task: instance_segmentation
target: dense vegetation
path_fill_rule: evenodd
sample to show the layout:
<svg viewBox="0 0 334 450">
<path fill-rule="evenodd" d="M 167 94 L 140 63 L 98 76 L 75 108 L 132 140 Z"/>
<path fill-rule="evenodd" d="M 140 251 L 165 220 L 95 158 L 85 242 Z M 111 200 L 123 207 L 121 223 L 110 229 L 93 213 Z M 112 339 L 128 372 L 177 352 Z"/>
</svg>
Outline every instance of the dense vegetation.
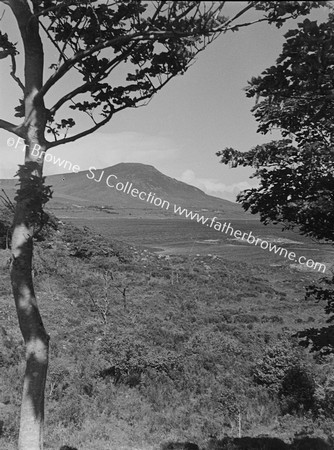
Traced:
<svg viewBox="0 0 334 450">
<path fill-rule="evenodd" d="M 334 243 L 333 224 L 334 201 L 333 152 L 333 123 L 334 101 L 333 91 L 334 51 L 333 31 L 334 15 L 329 13 L 328 21 L 321 23 L 305 19 L 296 29 L 290 30 L 285 34 L 285 43 L 275 65 L 268 68 L 258 77 L 253 77 L 246 88 L 246 96 L 256 98 L 256 104 L 252 110 L 258 124 L 258 132 L 265 134 L 275 129 L 279 129 L 284 139 L 260 145 L 244 153 L 231 148 L 226 148 L 217 154 L 224 164 L 230 163 L 234 168 L 239 165 L 255 167 L 256 171 L 253 176 L 259 178 L 260 186 L 241 192 L 237 199 L 247 211 L 260 214 L 261 221 L 267 224 L 271 222 L 282 224 L 285 229 L 296 229 L 302 234 L 310 236 L 318 240 Z M 324 354 L 334 353 L 334 329 L 333 325 L 334 299 L 333 276 L 307 286 L 306 299 L 312 298 L 324 304 L 328 325 L 317 328 L 313 327 L 298 333 L 303 345 Z"/>
<path fill-rule="evenodd" d="M 333 358 L 316 352 L 313 356 L 299 346 L 291 337 L 295 332 L 320 323 L 321 311 L 314 302 L 301 305 L 299 301 L 303 296 L 303 283 L 312 276 L 298 272 L 291 274 L 286 268 L 268 267 L 227 262 L 217 257 L 181 257 L 161 258 L 144 250 L 133 248 L 121 242 L 110 241 L 89 231 L 58 223 L 56 230 L 49 226 L 36 244 L 33 273 L 40 307 L 51 339 L 51 363 L 47 386 L 46 448 L 58 449 L 59 445 L 67 443 L 81 449 L 156 448 L 161 442 L 187 440 L 203 446 L 212 438 L 220 439 L 226 436 L 238 436 L 240 423 L 242 436 L 268 435 L 288 441 L 296 437 L 311 436 L 326 439 L 332 435 L 334 420 L 334 384 L 329 364 Z M 11 295 L 8 271 L 2 270 L 0 281 L 0 365 L 0 444 L 3 449 L 13 449 L 17 434 L 24 352 Z M 2 269 L 8 265 L 9 250 L 4 249 L 0 252 Z"/>
</svg>

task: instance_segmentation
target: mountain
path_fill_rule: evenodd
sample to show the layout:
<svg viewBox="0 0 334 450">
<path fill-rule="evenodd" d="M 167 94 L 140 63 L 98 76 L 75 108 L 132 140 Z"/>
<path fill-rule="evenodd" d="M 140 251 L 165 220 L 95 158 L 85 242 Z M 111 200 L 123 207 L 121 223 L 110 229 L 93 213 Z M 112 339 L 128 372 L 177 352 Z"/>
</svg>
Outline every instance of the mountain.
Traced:
<svg viewBox="0 0 334 450">
<path fill-rule="evenodd" d="M 154 166 L 138 163 L 122 163 L 102 169 L 82 171 L 78 173 L 70 173 L 48 176 L 45 183 L 51 185 L 54 192 L 52 200 L 48 204 L 48 208 L 53 210 L 61 218 L 60 210 L 82 210 L 81 215 L 87 210 L 101 209 L 120 214 L 141 215 L 145 214 L 156 215 L 174 215 L 174 205 L 203 213 L 207 211 L 213 212 L 220 217 L 248 217 L 239 205 L 226 200 L 208 195 L 199 189 L 170 177 L 160 172 Z M 13 195 L 15 180 L 0 180 L 0 187 Z"/>
</svg>

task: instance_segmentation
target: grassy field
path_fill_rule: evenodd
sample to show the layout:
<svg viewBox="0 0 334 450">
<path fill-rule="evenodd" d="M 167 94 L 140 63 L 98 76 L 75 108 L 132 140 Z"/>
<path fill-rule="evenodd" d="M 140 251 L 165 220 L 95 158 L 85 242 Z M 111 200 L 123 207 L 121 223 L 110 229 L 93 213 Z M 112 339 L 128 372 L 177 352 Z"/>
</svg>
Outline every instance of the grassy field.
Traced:
<svg viewBox="0 0 334 450">
<path fill-rule="evenodd" d="M 288 266 L 292 269 L 297 265 L 282 256 L 238 240 L 229 234 L 216 231 L 212 228 L 199 224 L 189 219 L 151 218 L 122 218 L 112 217 L 102 214 L 94 218 L 73 218 L 67 219 L 76 226 L 87 226 L 108 237 L 117 238 L 136 245 L 140 245 L 159 254 L 181 254 L 185 256 L 205 255 L 210 254 L 220 256 L 229 261 L 246 261 L 259 264 L 267 264 L 275 266 L 283 265 Z M 282 232 L 281 227 L 273 225 L 265 226 L 258 220 L 251 219 L 247 220 L 240 220 L 223 218 L 216 221 L 230 223 L 232 228 L 247 233 L 251 232 L 255 236 L 284 248 L 294 252 L 299 256 L 326 264 L 330 270 L 334 254 L 333 246 L 326 244 L 320 244 L 293 231 Z"/>
<path fill-rule="evenodd" d="M 326 318 L 322 305 L 312 300 L 304 302 L 305 286 L 318 279 L 320 274 L 295 270 L 287 265 L 270 263 L 266 251 L 259 250 L 264 257 L 246 256 L 245 246 L 229 242 L 225 237 L 220 245 L 207 244 L 207 248 L 217 249 L 208 256 L 201 252 L 189 251 L 189 241 L 211 239 L 204 227 L 187 221 L 96 220 L 94 230 L 78 229 L 67 224 L 50 234 L 47 240 L 35 243 L 34 279 L 41 312 L 51 339 L 51 359 L 47 388 L 46 449 L 55 450 L 65 443 L 81 450 L 157 449 L 161 443 L 169 441 L 191 441 L 206 449 L 210 439 L 243 436 L 251 437 L 264 435 L 290 442 L 297 437 L 319 438 L 320 443 L 331 439 L 334 425 L 333 362 L 331 356 L 323 357 L 304 350 L 292 336 L 299 330 L 323 325 Z M 0 421 L 1 427 L 0 448 L 13 450 L 17 433 L 24 350 L 18 328 L 8 274 L 8 250 L 0 250 L 0 297 Z M 174 248 L 169 257 L 148 250 L 152 247 L 162 248 Z M 236 228 L 256 230 L 253 223 L 238 224 Z M 189 253 L 176 254 L 183 241 Z M 310 245 L 285 243 L 300 248 Z M 272 235 L 269 228 L 263 239 Z M 237 246 L 241 251 L 234 259 Z M 297 243 L 303 240 L 294 234 Z"/>
</svg>

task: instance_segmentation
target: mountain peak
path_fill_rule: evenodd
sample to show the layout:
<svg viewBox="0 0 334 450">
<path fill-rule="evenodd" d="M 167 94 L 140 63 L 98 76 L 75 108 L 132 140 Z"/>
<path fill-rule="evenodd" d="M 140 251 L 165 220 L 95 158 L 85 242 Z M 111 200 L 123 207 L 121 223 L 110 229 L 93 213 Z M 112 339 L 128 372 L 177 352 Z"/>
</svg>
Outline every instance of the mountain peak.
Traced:
<svg viewBox="0 0 334 450">
<path fill-rule="evenodd" d="M 130 167 L 137 168 L 148 168 L 153 169 L 157 171 L 157 169 L 152 165 L 142 163 L 134 162 L 122 162 L 112 166 L 108 166 L 111 167 L 115 168 L 119 167 L 123 167 L 132 168 Z"/>
<path fill-rule="evenodd" d="M 132 162 L 123 162 L 103 169 L 92 169 L 79 172 L 48 176 L 45 183 L 52 186 L 53 198 L 48 205 L 51 209 L 55 205 L 65 205 L 70 208 L 74 205 L 81 208 L 90 207 L 108 206 L 113 210 L 128 214 L 136 215 L 136 211 L 140 216 L 146 211 L 151 215 L 161 215 L 175 217 L 173 204 L 194 212 L 211 211 L 213 215 L 223 215 L 229 217 L 244 217 L 245 215 L 240 205 L 230 202 L 226 200 L 208 195 L 201 190 L 197 188 L 163 174 L 152 165 Z M 171 206 L 165 212 L 150 202 L 142 199 L 158 198 Z M 13 191 L 16 181 L 12 179 Z M 143 193 L 140 200 L 139 193 Z M 137 195 L 132 194 L 137 191 Z"/>
</svg>

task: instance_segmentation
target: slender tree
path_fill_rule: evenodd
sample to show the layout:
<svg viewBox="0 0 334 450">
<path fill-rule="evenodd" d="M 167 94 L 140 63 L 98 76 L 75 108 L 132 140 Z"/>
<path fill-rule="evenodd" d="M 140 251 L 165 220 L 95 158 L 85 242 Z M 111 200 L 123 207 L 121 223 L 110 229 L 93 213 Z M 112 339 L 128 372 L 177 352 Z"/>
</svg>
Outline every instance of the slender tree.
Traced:
<svg viewBox="0 0 334 450">
<path fill-rule="evenodd" d="M 31 273 L 34 235 L 43 222 L 43 207 L 51 196 L 50 187 L 44 185 L 43 166 L 45 154 L 50 148 L 72 142 L 97 130 L 123 110 L 144 105 L 175 76 L 186 71 L 198 53 L 221 34 L 255 22 L 264 21 L 281 26 L 286 19 L 309 13 L 311 8 L 326 4 L 323 2 L 248 2 L 241 5 L 240 10 L 233 18 L 223 17 L 222 12 L 226 2 L 172 1 L 152 1 L 145 3 L 138 0 L 0 0 L 15 17 L 24 49 L 23 58 L 19 57 L 16 46 L 5 32 L 0 32 L 0 59 L 10 60 L 10 75 L 23 93 L 14 115 L 23 119 L 19 125 L 0 119 L 0 127 L 18 136 L 25 142 L 25 158 L 17 174 L 19 178 L 11 247 L 11 280 L 19 322 L 26 347 L 26 364 L 21 411 L 19 443 L 19 450 L 39 450 L 43 448 L 44 391 L 48 362 L 48 335 L 43 325 L 36 300 Z M 47 70 L 44 64 L 44 49 L 46 42 L 53 48 L 53 63 Z M 259 10 L 259 19 L 243 23 L 239 19 L 250 10 Z M 84 114 L 91 120 L 91 125 L 83 129 L 76 125 Z M 48 104 L 48 93 L 63 92 L 54 104 Z M 62 92 L 63 88 L 74 83 L 74 87 Z M 18 64 L 24 64 L 24 71 L 17 70 Z M 116 81 L 126 74 L 122 82 Z M 61 83 L 65 78 L 69 83 Z M 23 79 L 18 75 L 23 72 Z"/>
</svg>

